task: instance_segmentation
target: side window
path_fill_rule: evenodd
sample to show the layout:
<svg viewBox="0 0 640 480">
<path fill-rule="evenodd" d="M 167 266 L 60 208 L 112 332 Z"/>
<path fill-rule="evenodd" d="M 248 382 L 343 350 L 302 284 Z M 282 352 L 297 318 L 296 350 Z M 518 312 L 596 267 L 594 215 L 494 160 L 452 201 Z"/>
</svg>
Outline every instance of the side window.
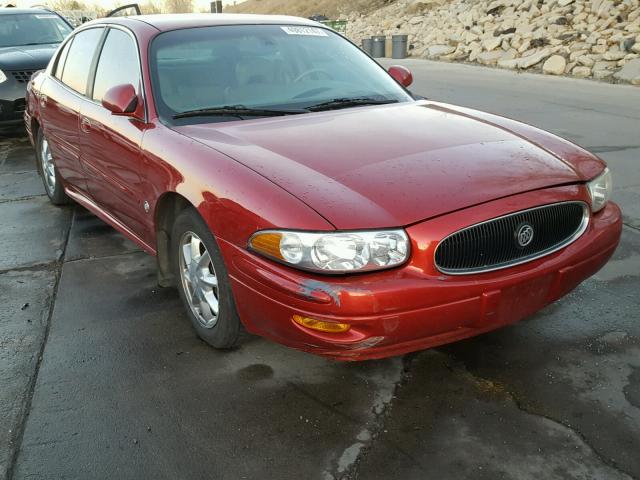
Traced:
<svg viewBox="0 0 640 480">
<path fill-rule="evenodd" d="M 138 58 L 136 43 L 131 36 L 121 30 L 112 28 L 110 29 L 103 47 L 97 66 L 93 91 L 93 100 L 101 101 L 106 91 L 113 86 L 124 84 L 132 84 L 137 91 L 140 85 L 140 68 Z"/>
<path fill-rule="evenodd" d="M 68 52 L 73 41 L 72 39 L 66 43 L 59 55 L 57 61 L 55 68 L 54 75 L 57 78 L 61 80 L 65 62 L 67 57 Z"/>
<path fill-rule="evenodd" d="M 67 55 L 62 76 L 62 82 L 81 94 L 85 94 L 89 75 L 94 54 L 103 32 L 103 28 L 93 28 L 80 32 L 74 36 L 72 43 Z"/>
</svg>

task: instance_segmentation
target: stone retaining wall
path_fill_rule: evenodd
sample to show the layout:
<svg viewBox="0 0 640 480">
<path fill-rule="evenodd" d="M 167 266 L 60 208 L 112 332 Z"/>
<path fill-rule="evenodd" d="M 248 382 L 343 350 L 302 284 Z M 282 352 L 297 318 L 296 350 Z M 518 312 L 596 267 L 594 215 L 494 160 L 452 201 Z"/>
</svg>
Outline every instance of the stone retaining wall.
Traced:
<svg viewBox="0 0 640 480">
<path fill-rule="evenodd" d="M 359 44 L 362 38 L 380 34 L 391 35 L 399 33 L 409 34 L 410 56 L 450 61 L 464 61 L 510 69 L 540 71 L 545 74 L 562 75 L 630 83 L 640 86 L 640 0 L 423 0 L 400 0 L 367 15 L 355 13 L 341 17 L 349 21 L 347 35 Z"/>
</svg>

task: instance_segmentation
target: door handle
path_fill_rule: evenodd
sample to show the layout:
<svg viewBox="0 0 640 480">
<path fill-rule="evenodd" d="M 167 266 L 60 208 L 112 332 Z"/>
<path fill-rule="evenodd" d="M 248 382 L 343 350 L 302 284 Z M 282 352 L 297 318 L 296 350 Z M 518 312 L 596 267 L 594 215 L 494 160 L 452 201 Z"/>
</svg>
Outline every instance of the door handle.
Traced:
<svg viewBox="0 0 640 480">
<path fill-rule="evenodd" d="M 80 126 L 82 131 L 85 133 L 90 133 L 91 127 L 91 122 L 88 118 L 84 117 L 82 117 Z"/>
</svg>

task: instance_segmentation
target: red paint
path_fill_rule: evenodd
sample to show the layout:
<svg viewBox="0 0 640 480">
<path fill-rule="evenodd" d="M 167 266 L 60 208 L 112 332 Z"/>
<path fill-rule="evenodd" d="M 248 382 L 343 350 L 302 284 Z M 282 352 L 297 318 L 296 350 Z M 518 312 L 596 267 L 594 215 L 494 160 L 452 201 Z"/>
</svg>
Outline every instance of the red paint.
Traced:
<svg viewBox="0 0 640 480">
<path fill-rule="evenodd" d="M 101 103 L 103 107 L 110 111 L 112 114 L 134 116 L 133 114 L 138 106 L 138 96 L 133 85 L 129 84 L 118 85 L 111 88 L 106 91 Z"/>
<path fill-rule="evenodd" d="M 518 320 L 560 297 L 598 270 L 611 256 L 621 236 L 621 214 L 614 203 L 592 217 L 587 231 L 573 244 L 553 254 L 525 264 L 488 273 L 452 277 L 436 272 L 432 258 L 438 241 L 458 229 L 497 216 L 547 203 L 577 199 L 589 202 L 584 182 L 597 176 L 605 166 L 600 159 L 569 142 L 535 128 L 494 115 L 430 101 L 366 107 L 291 116 L 169 128 L 158 120 L 151 90 L 147 61 L 149 42 L 162 30 L 205 25 L 261 23 L 314 24 L 299 18 L 189 15 L 145 18 L 151 24 L 128 18 L 103 19 L 89 24 L 116 24 L 130 29 L 138 41 L 145 95 L 139 95 L 133 115 L 113 115 L 110 109 L 124 112 L 132 96 L 128 87 L 106 95 L 108 108 L 69 91 L 47 72 L 38 76 L 29 89 L 26 119 L 41 125 L 52 144 L 51 148 L 68 192 L 77 200 L 151 253 L 156 254 L 156 220 L 165 195 L 181 195 L 198 210 L 216 236 L 228 269 L 241 320 L 250 331 L 302 350 L 343 359 L 377 358 L 425 348 L 471 336 Z M 258 230 L 272 228 L 324 230 L 405 226 L 412 242 L 412 256 L 404 266 L 383 272 L 337 277 L 305 273 L 261 258 L 246 249 L 248 238 Z M 342 335 L 311 332 L 290 321 L 294 313 L 352 323 L 352 329 Z M 142 206 L 149 202 L 149 214 Z"/>
<path fill-rule="evenodd" d="M 402 226 L 497 198 L 535 189 L 586 180 L 568 164 L 512 132 L 458 113 L 433 102 L 416 102 L 324 112 L 312 115 L 281 117 L 256 121 L 237 121 L 216 125 L 196 125 L 180 127 L 175 130 L 230 156 L 286 189 L 322 215 L 338 229 L 348 229 Z"/>
<path fill-rule="evenodd" d="M 80 107 L 83 102 L 82 98 L 69 89 L 64 87 L 45 73 L 38 77 L 39 81 L 31 87 L 29 97 L 28 109 L 33 111 L 33 118 L 41 123 L 45 118 L 47 123 L 46 129 L 47 137 L 50 141 L 50 148 L 60 175 L 67 181 L 76 185 L 82 189 L 86 188 L 85 181 L 85 173 L 80 167 L 79 159 L 80 153 L 79 147 L 80 143 L 78 126 L 79 122 L 79 113 Z"/>
</svg>

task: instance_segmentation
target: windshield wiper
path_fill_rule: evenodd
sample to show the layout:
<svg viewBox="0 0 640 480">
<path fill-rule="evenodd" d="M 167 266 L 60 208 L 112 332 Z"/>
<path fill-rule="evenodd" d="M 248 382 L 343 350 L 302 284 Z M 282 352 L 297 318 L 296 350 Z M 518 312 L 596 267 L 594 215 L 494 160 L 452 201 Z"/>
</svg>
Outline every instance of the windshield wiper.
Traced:
<svg viewBox="0 0 640 480">
<path fill-rule="evenodd" d="M 296 109 L 271 109 L 251 108 L 240 105 L 233 105 L 231 106 L 226 106 L 210 108 L 204 108 L 185 111 L 173 115 L 173 119 L 202 116 L 235 116 L 239 118 L 246 116 L 262 116 L 266 117 L 308 113 L 308 110 Z"/>
<path fill-rule="evenodd" d="M 312 111 L 320 111 L 347 108 L 356 106 L 375 105 L 381 105 L 395 103 L 399 100 L 391 99 L 378 99 L 371 97 L 355 97 L 353 98 L 338 98 L 306 107 L 307 110 Z"/>
</svg>

